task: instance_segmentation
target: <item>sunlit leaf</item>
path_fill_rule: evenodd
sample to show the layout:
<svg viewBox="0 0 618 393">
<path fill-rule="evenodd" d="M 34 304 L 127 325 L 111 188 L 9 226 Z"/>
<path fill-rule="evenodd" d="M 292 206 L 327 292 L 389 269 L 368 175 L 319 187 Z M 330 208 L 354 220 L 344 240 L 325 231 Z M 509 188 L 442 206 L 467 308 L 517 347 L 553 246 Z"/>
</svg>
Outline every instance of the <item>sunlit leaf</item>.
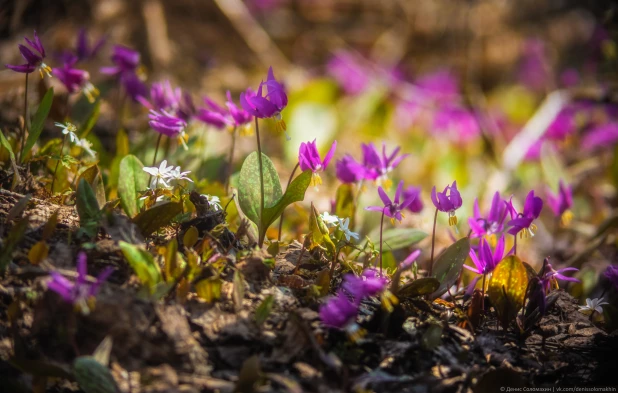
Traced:
<svg viewBox="0 0 618 393">
<path fill-rule="evenodd" d="M 28 219 L 27 217 L 21 220 L 20 220 L 12 227 L 3 243 L 2 248 L 0 248 L 0 272 L 4 272 L 7 265 L 11 262 L 12 258 L 12 254 L 15 247 L 22 239 L 28 226 Z"/>
<path fill-rule="evenodd" d="M 217 277 L 212 277 L 210 278 L 201 280 L 195 284 L 195 288 L 197 295 L 208 303 L 211 303 L 220 299 L 221 293 L 222 280 Z"/>
<path fill-rule="evenodd" d="M 44 126 L 45 120 L 47 119 L 52 103 L 54 95 L 53 87 L 50 87 L 42 99 L 36 112 L 33 118 L 28 137 L 22 151 L 21 160 L 24 161 L 27 152 L 31 150 L 36 142 L 39 138 Z"/>
<path fill-rule="evenodd" d="M 139 159 L 132 155 L 128 155 L 120 161 L 119 168 L 118 193 L 120 198 L 122 208 L 129 217 L 133 217 L 137 215 L 139 211 L 143 206 L 143 201 L 139 200 L 138 192 L 147 189 L 149 177 L 147 173 L 143 171 L 143 165 Z"/>
<path fill-rule="evenodd" d="M 17 165 L 15 156 L 11 146 L 7 139 L 5 137 L 2 131 L 0 131 L 0 145 L 8 151 L 11 164 L 14 173 L 13 178 L 11 189 L 13 190 L 17 184 L 21 183 L 21 177 Z"/>
<path fill-rule="evenodd" d="M 109 366 L 110 356 L 113 344 L 113 340 L 111 336 L 106 336 L 97 347 L 94 352 L 92 356 L 99 363 L 104 366 Z"/>
<path fill-rule="evenodd" d="M 490 300 L 497 312 L 502 325 L 505 329 L 511 321 L 515 319 L 517 313 L 523 305 L 524 297 L 528 281 L 528 277 L 527 270 L 520 259 L 516 256 L 506 256 L 498 265 L 492 274 L 487 291 Z"/>
<path fill-rule="evenodd" d="M 440 287 L 440 282 L 436 278 L 432 277 L 426 277 L 422 278 L 419 278 L 401 287 L 395 295 L 400 298 L 405 298 L 416 297 L 425 295 L 430 294 L 436 291 Z"/>
<path fill-rule="evenodd" d="M 137 215 L 133 220 L 133 221 L 141 231 L 144 236 L 148 236 L 162 227 L 170 224 L 172 219 L 177 215 L 182 212 L 182 204 L 177 202 L 167 202 L 156 206 L 155 206 Z"/>
<path fill-rule="evenodd" d="M 245 160 L 240 171 L 239 184 L 239 203 L 243 212 L 250 220 L 256 224 L 260 223 L 260 212 L 261 194 L 259 164 L 257 152 L 252 152 Z M 262 154 L 262 159 L 264 183 L 264 207 L 274 206 L 283 194 L 278 174 L 272 162 L 266 155 Z"/>
<path fill-rule="evenodd" d="M 443 294 L 455 283 L 459 276 L 469 253 L 470 247 L 469 239 L 465 237 L 450 245 L 445 251 L 440 254 L 433 267 L 433 276 L 440 281 L 440 286 L 432 295 L 433 298 L 439 297 Z"/>
<path fill-rule="evenodd" d="M 152 294 L 156 285 L 162 281 L 161 272 L 158 265 L 155 261 L 153 256 L 146 250 L 138 246 L 123 241 L 119 241 L 119 246 L 129 264 L 133 269 L 140 280 L 149 290 L 151 294 Z"/>
<path fill-rule="evenodd" d="M 104 206 L 106 202 L 105 189 L 102 176 L 100 171 L 97 165 L 92 165 L 86 169 L 82 172 L 78 179 L 78 184 L 81 179 L 85 179 L 91 186 L 95 193 L 97 201 L 99 204 L 99 206 Z"/>
<path fill-rule="evenodd" d="M 190 248 L 194 246 L 197 242 L 199 239 L 199 233 L 196 227 L 195 226 L 191 226 L 185 233 L 183 237 L 183 244 L 186 248 Z"/>
<path fill-rule="evenodd" d="M 393 250 L 397 250 L 409 247 L 423 240 L 428 234 L 415 228 L 394 227 L 396 228 L 390 228 L 383 231 L 383 240 L 385 249 Z M 370 236 L 374 243 L 379 244 L 379 228 L 378 231 L 374 231 Z"/>
<path fill-rule="evenodd" d="M 274 303 L 274 295 L 270 294 L 260 303 L 256 309 L 255 316 L 256 325 L 260 326 L 264 323 L 270 314 L 272 310 Z"/>
<path fill-rule="evenodd" d="M 176 238 L 173 238 L 168 244 L 165 250 L 165 266 L 164 264 L 165 277 L 168 282 L 173 282 L 179 269 L 178 256 L 178 243 Z"/>
<path fill-rule="evenodd" d="M 280 216 L 286 207 L 293 203 L 304 200 L 305 193 L 310 184 L 312 175 L 312 171 L 305 171 L 298 176 L 292 181 L 282 197 L 273 205 L 265 205 L 262 222 L 262 227 L 264 231 Z"/>
<path fill-rule="evenodd" d="M 50 217 L 46 223 L 43 228 L 42 237 L 43 241 L 48 239 L 52 236 L 55 231 L 58 222 L 59 210 L 56 210 Z"/>
<path fill-rule="evenodd" d="M 37 265 L 41 263 L 47 257 L 49 252 L 49 248 L 45 241 L 41 240 L 34 244 L 32 248 L 28 251 L 28 258 L 31 264 Z"/>
<path fill-rule="evenodd" d="M 356 186 L 353 184 L 342 183 L 337 189 L 336 195 L 335 214 L 342 219 L 349 218 L 350 220 L 349 228 L 354 228 L 355 220 L 355 200 Z"/>
<path fill-rule="evenodd" d="M 310 249 L 313 249 L 315 247 L 321 247 L 328 251 L 332 255 L 334 255 L 336 251 L 336 248 L 330 237 L 329 231 L 326 225 L 323 221 L 319 213 L 315 207 L 312 202 L 311 206 L 310 221 L 309 225 L 311 244 Z"/>
</svg>

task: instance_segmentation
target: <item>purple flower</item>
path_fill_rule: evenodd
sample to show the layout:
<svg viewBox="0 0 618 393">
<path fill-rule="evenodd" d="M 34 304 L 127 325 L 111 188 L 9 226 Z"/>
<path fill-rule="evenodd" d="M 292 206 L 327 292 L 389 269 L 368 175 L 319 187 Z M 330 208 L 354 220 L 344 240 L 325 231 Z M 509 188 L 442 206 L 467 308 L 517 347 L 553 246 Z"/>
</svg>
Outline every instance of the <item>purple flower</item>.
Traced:
<svg viewBox="0 0 618 393">
<path fill-rule="evenodd" d="M 72 304 L 85 315 L 93 308 L 94 299 L 102 283 L 107 280 L 113 271 L 113 268 L 107 267 L 97 278 L 96 282 L 91 284 L 86 280 L 87 272 L 87 256 L 83 251 L 78 254 L 77 268 L 78 276 L 77 281 L 73 283 L 57 272 L 50 272 L 52 280 L 48 282 L 47 287 L 58 294 L 67 302 Z"/>
<path fill-rule="evenodd" d="M 87 71 L 72 67 L 75 62 L 70 59 L 66 59 L 68 60 L 63 67 L 56 68 L 55 73 L 57 77 L 63 84 L 69 93 L 83 92 L 90 103 L 94 103 L 95 99 L 99 95 L 99 91 L 89 80 L 90 76 Z"/>
<path fill-rule="evenodd" d="M 407 209 L 414 213 L 418 213 L 422 211 L 423 207 L 423 203 L 420 197 L 421 187 L 409 186 L 403 191 L 403 197 L 405 201 L 411 199 L 412 201 L 407 207 Z"/>
<path fill-rule="evenodd" d="M 543 206 L 543 202 L 541 198 L 534 195 L 534 190 L 531 190 L 527 196 L 524 206 L 524 209 L 522 213 L 518 213 L 513 206 L 512 200 L 506 203 L 512 219 L 506 224 L 511 227 L 508 231 L 509 234 L 515 235 L 520 232 L 520 237 L 533 237 L 536 230 L 536 225 L 532 223 L 539 216 Z"/>
<path fill-rule="evenodd" d="M 158 112 L 151 109 L 149 116 L 150 120 L 149 123 L 150 127 L 161 134 L 165 135 L 169 137 L 176 137 L 182 134 L 187 124 L 185 121 L 180 118 L 170 114 L 164 111 Z"/>
<path fill-rule="evenodd" d="M 327 71 L 340 85 L 347 94 L 354 95 L 361 93 L 369 86 L 371 79 L 371 72 L 359 57 L 345 51 L 340 51 L 331 58 L 326 67 Z"/>
<path fill-rule="evenodd" d="M 545 314 L 547 306 L 546 301 L 546 297 L 545 284 L 544 280 L 537 276 L 533 276 L 530 280 L 528 284 L 528 297 L 529 299 L 527 308 L 533 310 L 538 308 L 541 315 Z"/>
<path fill-rule="evenodd" d="M 101 73 L 108 75 L 119 75 L 127 73 L 136 73 L 140 62 L 140 53 L 136 51 L 121 45 L 114 45 L 113 52 L 111 59 L 115 66 L 104 67 L 100 69 Z"/>
<path fill-rule="evenodd" d="M 365 178 L 366 170 L 364 166 L 359 163 L 350 155 L 346 154 L 343 158 L 337 161 L 336 166 L 336 175 L 338 179 L 344 183 L 355 183 L 360 181 Z"/>
<path fill-rule="evenodd" d="M 451 185 L 446 186 L 443 192 L 436 192 L 436 187 L 432 187 L 431 198 L 434 205 L 439 211 L 448 213 L 449 217 L 449 225 L 457 225 L 457 219 L 455 212 L 458 208 L 462 206 L 462 199 L 457 187 L 455 180 Z"/>
<path fill-rule="evenodd" d="M 358 310 L 358 304 L 351 302 L 345 294 L 340 293 L 335 296 L 330 298 L 326 303 L 320 306 L 319 312 L 320 318 L 325 325 L 336 328 L 344 328 L 356 317 Z"/>
<path fill-rule="evenodd" d="M 503 231 L 504 225 L 504 221 L 507 214 L 507 207 L 504 200 L 500 196 L 499 192 L 496 192 L 493 197 L 492 204 L 487 216 L 482 215 L 479 208 L 478 199 L 475 199 L 473 211 L 473 216 L 468 219 L 469 226 L 472 232 L 472 237 L 480 237 L 488 235 L 495 235 Z"/>
<path fill-rule="evenodd" d="M 236 127 L 246 128 L 250 127 L 253 117 L 250 113 L 243 109 L 238 107 L 234 102 L 231 95 L 230 91 L 227 91 L 227 98 L 226 105 L 233 120 Z"/>
<path fill-rule="evenodd" d="M 538 39 L 530 39 L 526 44 L 519 70 L 518 77 L 521 83 L 535 90 L 539 90 L 547 86 L 547 81 L 550 80 L 551 76 L 545 63 L 546 61 L 546 53 L 544 43 Z"/>
<path fill-rule="evenodd" d="M 437 133 L 444 133 L 451 139 L 455 141 L 468 141 L 476 137 L 480 134 L 480 131 L 477 119 L 474 113 L 464 108 L 454 105 L 446 105 L 441 107 L 440 107 L 434 115 L 433 129 L 435 129 Z"/>
<path fill-rule="evenodd" d="M 336 141 L 333 142 L 330 149 L 322 161 L 321 159 L 316 144 L 315 138 L 312 142 L 301 143 L 298 156 L 300 169 L 303 171 L 310 170 L 313 172 L 311 183 L 310 186 L 316 186 L 322 184 L 319 172 L 325 170 L 333 156 L 337 145 Z"/>
<path fill-rule="evenodd" d="M 199 109 L 196 115 L 197 119 L 218 129 L 224 129 L 233 126 L 233 122 L 228 110 L 222 107 L 212 100 L 204 96 L 204 101 L 206 108 Z"/>
<path fill-rule="evenodd" d="M 159 111 L 164 110 L 170 112 L 175 112 L 178 110 L 182 96 L 182 92 L 180 88 L 172 88 L 171 84 L 169 80 L 166 80 L 162 82 L 156 82 L 151 85 L 150 92 L 150 101 L 146 97 L 140 96 L 136 100 L 150 110 L 155 110 Z"/>
<path fill-rule="evenodd" d="M 386 144 L 383 142 L 381 155 L 373 143 L 361 145 L 363 156 L 363 165 L 366 169 L 365 174 L 365 178 L 369 180 L 376 180 L 378 184 L 383 184 L 386 188 L 390 188 L 388 175 L 394 168 L 398 166 L 401 161 L 409 155 L 407 154 L 397 156 L 401 147 L 396 147 L 390 155 L 386 155 Z"/>
<path fill-rule="evenodd" d="M 408 207 L 415 199 L 405 199 L 400 202 L 400 199 L 403 193 L 403 181 L 400 181 L 397 188 L 394 199 L 392 202 L 382 187 L 379 187 L 378 190 L 379 195 L 384 205 L 383 207 L 379 206 L 370 206 L 366 208 L 366 210 L 383 212 L 384 215 L 390 217 L 393 222 L 396 218 L 400 223 L 403 218 L 402 210 Z"/>
<path fill-rule="evenodd" d="M 573 282 L 581 282 L 580 280 L 573 277 L 565 276 L 563 273 L 571 271 L 579 271 L 579 269 L 573 267 L 569 267 L 556 270 L 554 270 L 552 266 L 548 261 L 547 257 L 544 264 L 545 268 L 544 273 L 542 278 L 544 290 L 548 292 L 552 286 L 557 289 L 558 287 L 557 279 Z"/>
<path fill-rule="evenodd" d="M 27 43 L 36 53 L 26 46 L 21 44 L 17 45 L 22 56 L 26 61 L 26 63 L 21 65 L 6 65 L 6 67 L 14 71 L 28 74 L 33 72 L 38 69 L 42 79 L 44 71 L 50 78 L 51 76 L 52 68 L 46 65 L 43 61 L 46 56 L 45 50 L 35 30 L 34 32 L 34 40 L 32 41 L 26 37 L 24 37 Z"/>
<path fill-rule="evenodd" d="M 465 268 L 480 275 L 484 275 L 492 272 L 497 266 L 503 258 L 505 249 L 505 239 L 503 234 L 498 241 L 494 250 L 493 253 L 489 244 L 485 239 L 481 239 L 478 251 L 478 255 L 474 250 L 470 250 L 469 255 L 475 267 L 464 265 Z"/>
<path fill-rule="evenodd" d="M 431 99 L 440 100 L 448 100 L 457 95 L 459 89 L 458 82 L 454 75 L 449 70 L 440 70 L 421 76 L 416 80 L 415 84 L 421 91 L 421 93 Z"/>
<path fill-rule="evenodd" d="M 347 291 L 357 303 L 360 303 L 364 298 L 376 295 L 384 290 L 388 282 L 387 278 L 379 277 L 378 272 L 374 269 L 370 268 L 364 270 L 360 277 L 358 277 L 353 274 L 348 274 L 344 276 L 343 288 Z"/>
<path fill-rule="evenodd" d="M 77 58 L 81 61 L 90 59 L 96 56 L 105 43 L 106 39 L 101 37 L 95 44 L 91 46 L 88 39 L 86 31 L 83 27 L 78 34 L 75 51 Z"/>
<path fill-rule="evenodd" d="M 249 89 L 244 93 L 240 93 L 240 101 L 242 108 L 252 115 L 258 118 L 268 118 L 273 117 L 276 121 L 276 126 L 279 131 L 285 131 L 286 127 L 285 123 L 282 119 L 281 112 L 287 105 L 288 101 L 283 85 L 275 79 L 272 67 L 270 67 L 268 72 L 267 81 L 260 84 L 257 93 Z M 265 86 L 267 90 L 267 95 L 263 97 L 263 89 Z"/>
<path fill-rule="evenodd" d="M 137 101 L 138 97 L 147 95 L 147 88 L 146 86 L 138 75 L 134 73 L 124 73 L 120 75 L 119 80 L 120 83 L 124 88 L 127 94 L 133 101 Z"/>
<path fill-rule="evenodd" d="M 618 265 L 612 265 L 608 266 L 604 273 L 604 275 L 610 282 L 614 288 L 618 291 Z"/>
<path fill-rule="evenodd" d="M 547 194 L 547 202 L 556 217 L 560 218 L 563 226 L 567 226 L 569 224 L 573 217 L 570 209 L 573 203 L 572 198 L 572 189 L 561 180 L 559 182 L 559 190 L 557 194 L 553 194 L 550 190 Z"/>
<path fill-rule="evenodd" d="M 584 150 L 590 151 L 614 145 L 618 140 L 618 122 L 611 122 L 597 126 L 588 131 L 582 139 L 581 145 Z"/>
</svg>

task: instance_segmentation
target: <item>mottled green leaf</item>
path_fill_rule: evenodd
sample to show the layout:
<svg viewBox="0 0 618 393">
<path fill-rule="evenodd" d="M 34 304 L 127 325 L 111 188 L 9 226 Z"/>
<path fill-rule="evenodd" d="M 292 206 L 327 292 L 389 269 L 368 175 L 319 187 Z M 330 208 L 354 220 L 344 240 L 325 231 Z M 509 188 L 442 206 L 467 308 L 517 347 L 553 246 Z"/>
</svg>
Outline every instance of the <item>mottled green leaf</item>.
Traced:
<svg viewBox="0 0 618 393">
<path fill-rule="evenodd" d="M 100 209 L 94 192 L 91 186 L 85 179 L 81 179 L 78 185 L 76 196 L 76 206 L 79 218 L 80 218 L 80 226 L 85 234 L 89 237 L 93 237 L 96 233 L 98 228 L 98 224 L 100 217 Z"/>
<path fill-rule="evenodd" d="M 523 305 L 525 293 L 528 283 L 528 273 L 526 268 L 520 259 L 516 256 L 507 256 L 499 263 L 493 272 L 489 284 L 487 292 L 492 304 L 496 309 L 503 328 L 516 318 L 517 313 Z"/>
<path fill-rule="evenodd" d="M 144 236 L 148 236 L 162 227 L 170 224 L 172 219 L 177 215 L 182 212 L 182 204 L 177 202 L 167 202 L 160 205 L 157 205 L 137 215 L 133 220 L 133 221 L 141 231 Z"/>
<path fill-rule="evenodd" d="M 326 225 L 323 221 L 319 213 L 315 207 L 312 202 L 311 209 L 309 227 L 311 239 L 311 244 L 310 249 L 313 249 L 315 247 L 321 247 L 328 251 L 332 255 L 334 255 L 336 251 L 336 248 L 330 237 L 329 231 Z"/>
<path fill-rule="evenodd" d="M 239 186 L 239 204 L 244 214 L 255 224 L 259 224 L 260 220 L 260 212 L 261 194 L 259 164 L 257 152 L 252 152 L 245 160 L 240 171 Z M 264 154 L 262 154 L 262 159 L 264 183 L 264 207 L 274 206 L 283 194 L 278 174 L 271 160 Z"/>
<path fill-rule="evenodd" d="M 140 280 L 149 290 L 151 294 L 152 294 L 156 285 L 162 281 L 162 277 L 160 269 L 153 256 L 146 250 L 139 246 L 122 241 L 120 241 L 119 246 L 122 252 L 129 264 L 133 269 Z"/>
<path fill-rule="evenodd" d="M 80 356 L 73 362 L 73 373 L 81 389 L 86 393 L 117 393 L 118 391 L 115 381 L 108 367 L 101 364 L 94 358 L 89 356 Z"/>
<path fill-rule="evenodd" d="M 415 228 L 409 228 L 397 227 L 395 228 L 390 228 L 383 231 L 383 235 L 384 249 L 397 250 L 409 247 L 423 240 L 428 234 Z M 379 230 L 372 232 L 370 238 L 374 239 L 374 243 L 379 244 Z"/>
<path fill-rule="evenodd" d="M 22 151 L 22 163 L 24 160 L 27 152 L 29 152 L 39 138 L 44 126 L 44 123 L 50 111 L 54 94 L 53 87 L 50 87 L 47 91 L 40 103 L 38 108 L 33 118 L 28 137 Z"/>
<path fill-rule="evenodd" d="M 272 310 L 274 303 L 274 295 L 270 294 L 259 304 L 256 310 L 255 315 L 255 320 L 257 325 L 260 326 L 264 323 L 270 314 Z"/>
<path fill-rule="evenodd" d="M 138 199 L 138 192 L 147 189 L 148 185 L 149 175 L 143 171 L 143 165 L 139 159 L 132 155 L 128 155 L 120 161 L 119 167 L 118 194 L 120 198 L 122 208 L 129 217 L 135 217 L 143 206 L 143 202 Z"/>
<path fill-rule="evenodd" d="M 312 175 L 312 171 L 305 171 L 298 176 L 292 181 L 282 197 L 273 205 L 265 204 L 265 207 L 262 219 L 262 230 L 265 231 L 282 213 L 286 207 L 293 203 L 304 200 L 305 193 L 310 184 Z"/>
<path fill-rule="evenodd" d="M 432 295 L 433 298 L 439 297 L 443 294 L 455 283 L 459 276 L 470 251 L 470 245 L 468 237 L 464 237 L 451 245 L 441 254 L 435 262 L 433 268 L 433 276 L 440 281 L 440 286 Z"/>
<path fill-rule="evenodd" d="M 430 294 L 436 291 L 440 287 L 440 282 L 436 278 L 432 277 L 426 277 L 417 279 L 401 287 L 395 295 L 400 298 L 405 298 L 416 297 L 425 295 Z"/>
</svg>

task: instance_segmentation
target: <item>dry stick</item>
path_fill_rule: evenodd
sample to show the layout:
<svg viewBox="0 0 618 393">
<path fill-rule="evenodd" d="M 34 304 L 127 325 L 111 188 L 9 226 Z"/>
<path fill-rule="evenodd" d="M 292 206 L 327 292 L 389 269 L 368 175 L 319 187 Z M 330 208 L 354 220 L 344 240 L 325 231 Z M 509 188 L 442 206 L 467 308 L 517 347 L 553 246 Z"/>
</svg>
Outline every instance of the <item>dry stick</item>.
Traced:
<svg viewBox="0 0 618 393">
<path fill-rule="evenodd" d="M 431 255 L 429 267 L 428 272 L 428 277 L 432 277 L 432 272 L 434 259 L 435 241 L 436 226 L 438 211 L 437 207 L 436 209 L 434 219 L 432 235 L 432 242 Z"/>
<path fill-rule="evenodd" d="M 279 223 L 278 236 L 278 240 L 280 243 L 281 239 L 282 231 L 282 227 L 284 216 L 285 209 L 284 209 L 281 214 Z M 286 188 L 286 193 L 292 181 L 296 171 L 299 167 L 299 163 L 297 163 L 292 172 L 288 180 L 288 182 Z"/>
<path fill-rule="evenodd" d="M 236 133 L 237 129 L 235 126 L 232 132 L 232 138 L 230 150 L 229 155 L 228 171 L 227 172 L 225 186 L 226 195 L 230 193 L 229 192 L 230 179 L 232 175 L 233 171 L 233 160 L 236 141 Z"/>
<path fill-rule="evenodd" d="M 255 125 L 257 142 L 258 154 L 258 159 L 260 178 L 260 207 L 259 214 L 258 231 L 259 233 L 258 244 L 260 248 L 262 247 L 264 242 L 265 232 L 262 227 L 262 217 L 265 203 L 264 186 L 263 166 L 262 161 L 262 153 L 259 132 L 258 119 L 259 118 L 255 117 Z"/>
<path fill-rule="evenodd" d="M 63 154 L 63 150 L 66 140 L 68 134 L 65 134 L 60 151 L 60 157 L 57 162 L 54 172 L 54 174 L 50 190 L 51 195 L 53 195 L 54 191 L 54 186 L 56 178 L 58 168 Z"/>
<path fill-rule="evenodd" d="M 25 142 L 25 138 L 27 126 L 27 107 L 28 85 L 28 78 L 29 74 L 27 72 L 25 75 L 25 83 L 24 106 L 24 121 L 22 129 L 20 146 L 18 158 L 17 162 L 21 162 L 22 155 L 24 152 L 23 153 Z"/>
</svg>

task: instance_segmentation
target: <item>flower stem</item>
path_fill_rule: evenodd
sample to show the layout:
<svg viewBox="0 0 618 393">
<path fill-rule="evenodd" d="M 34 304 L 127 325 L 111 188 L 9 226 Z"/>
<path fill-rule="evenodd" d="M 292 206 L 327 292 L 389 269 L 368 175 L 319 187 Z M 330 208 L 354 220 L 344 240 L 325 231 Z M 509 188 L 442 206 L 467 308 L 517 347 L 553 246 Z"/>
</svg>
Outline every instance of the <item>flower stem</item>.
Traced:
<svg viewBox="0 0 618 393">
<path fill-rule="evenodd" d="M 517 234 L 514 235 L 514 240 L 513 255 L 517 256 Z"/>
<path fill-rule="evenodd" d="M 482 297 L 481 306 L 481 310 L 484 311 L 485 293 L 485 292 L 486 274 L 483 274 L 482 285 Z"/>
<path fill-rule="evenodd" d="M 152 165 L 152 167 L 155 167 L 156 161 L 157 156 L 160 144 L 163 134 L 159 134 L 157 141 L 154 155 Z M 149 185 L 152 179 L 152 175 L 150 175 L 149 181 Z"/>
<path fill-rule="evenodd" d="M 380 278 L 382 278 L 382 268 L 383 264 L 382 262 L 383 242 L 383 229 L 384 217 L 385 215 L 383 211 L 382 213 L 380 227 L 380 245 L 379 258 L 380 274 Z"/>
<path fill-rule="evenodd" d="M 229 194 L 229 190 L 230 180 L 232 175 L 233 169 L 233 163 L 234 153 L 236 141 L 236 135 L 237 129 L 235 126 L 232 132 L 232 137 L 230 150 L 229 154 L 228 165 L 228 169 L 226 177 L 225 186 L 226 195 Z"/>
<path fill-rule="evenodd" d="M 55 167 L 53 178 L 50 191 L 52 196 L 54 193 L 54 186 L 56 178 L 57 170 L 59 166 L 60 162 L 62 158 L 63 149 L 67 138 L 67 134 L 65 134 L 60 151 L 60 158 L 59 158 Z"/>
<path fill-rule="evenodd" d="M 258 159 L 260 179 L 260 205 L 259 216 L 258 229 L 259 235 L 258 244 L 260 248 L 263 246 L 265 234 L 265 230 L 262 226 L 262 217 L 265 203 L 264 182 L 263 168 L 262 157 L 262 153 L 259 132 L 258 119 L 259 118 L 255 117 L 255 126 L 257 143 L 258 153 Z"/>
<path fill-rule="evenodd" d="M 432 238 L 432 242 L 431 255 L 430 262 L 428 270 L 428 277 L 432 276 L 433 265 L 434 259 L 435 241 L 436 225 L 437 221 L 438 209 L 436 208 L 433 225 Z"/>
<path fill-rule="evenodd" d="M 27 112 L 27 107 L 28 99 L 27 101 L 28 93 L 28 79 L 29 75 L 27 72 L 25 75 L 25 83 L 24 106 L 24 121 L 21 134 L 21 139 L 18 160 L 16 161 L 21 162 L 22 155 L 24 154 L 25 137 L 27 128 L 27 121 L 28 117 Z"/>
<path fill-rule="evenodd" d="M 284 209 L 281 214 L 279 223 L 278 234 L 278 239 L 279 243 L 281 241 L 282 231 L 282 227 L 284 216 L 285 209 Z M 299 163 L 297 163 L 292 172 L 288 180 L 288 181 L 286 188 L 286 192 L 289 187 L 294 177 L 296 171 L 299 167 Z"/>
</svg>

